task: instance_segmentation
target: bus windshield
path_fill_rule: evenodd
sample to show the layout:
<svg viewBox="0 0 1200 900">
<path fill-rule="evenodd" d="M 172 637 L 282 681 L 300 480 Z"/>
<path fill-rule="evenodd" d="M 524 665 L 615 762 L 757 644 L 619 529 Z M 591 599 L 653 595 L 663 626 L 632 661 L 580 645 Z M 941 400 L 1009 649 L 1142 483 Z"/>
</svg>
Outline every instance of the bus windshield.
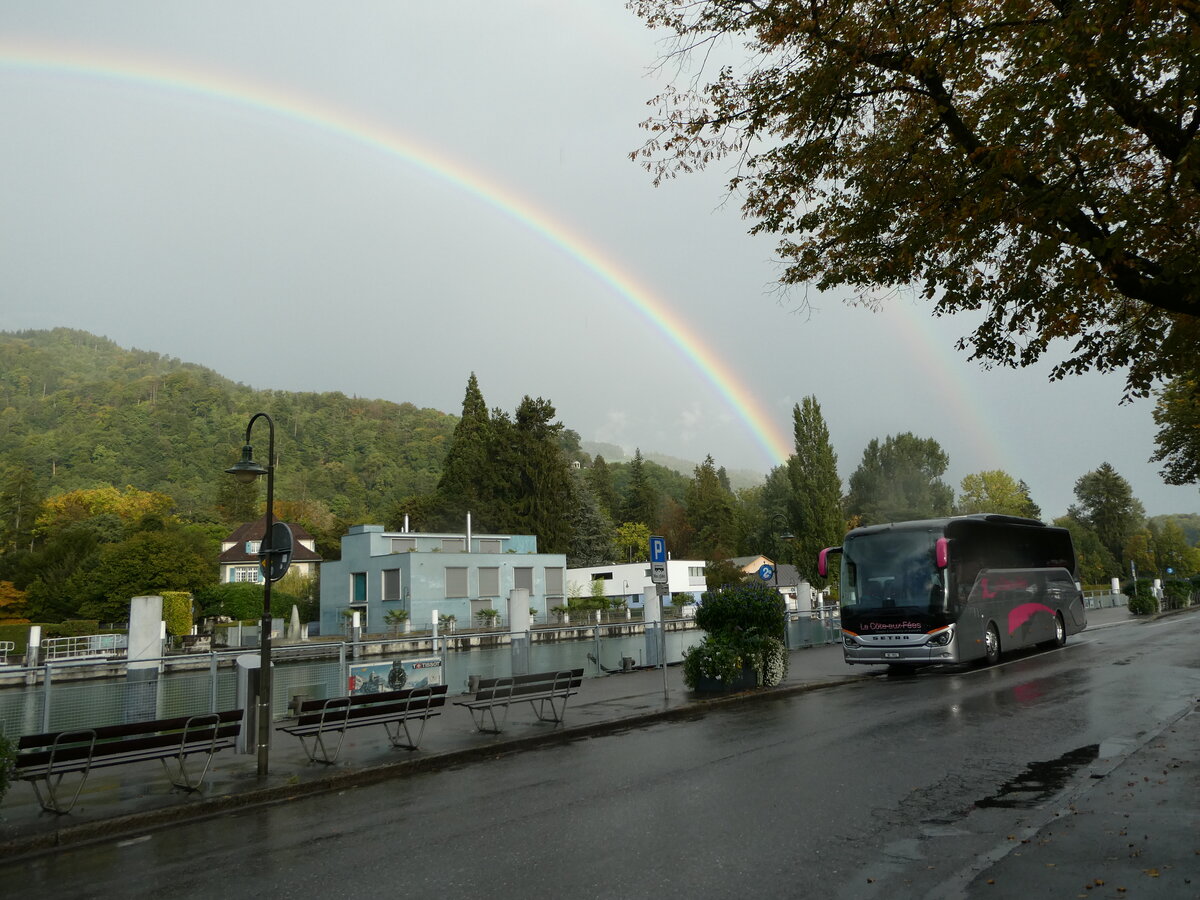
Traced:
<svg viewBox="0 0 1200 900">
<path fill-rule="evenodd" d="M 841 606 L 856 613 L 881 610 L 914 613 L 945 612 L 945 588 L 943 574 L 935 565 L 935 542 L 941 533 L 924 530 L 893 530 L 846 538 L 843 548 L 843 582 L 841 590 Z"/>
</svg>

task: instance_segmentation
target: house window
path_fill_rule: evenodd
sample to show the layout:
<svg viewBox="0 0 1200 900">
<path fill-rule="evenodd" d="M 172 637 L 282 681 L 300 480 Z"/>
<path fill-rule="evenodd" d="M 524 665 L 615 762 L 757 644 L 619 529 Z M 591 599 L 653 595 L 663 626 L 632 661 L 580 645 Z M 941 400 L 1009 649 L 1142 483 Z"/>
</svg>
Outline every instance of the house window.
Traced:
<svg viewBox="0 0 1200 900">
<path fill-rule="evenodd" d="M 411 537 L 403 538 L 391 538 L 391 553 L 397 553 L 408 552 L 416 549 L 416 539 Z"/>
<path fill-rule="evenodd" d="M 544 572 L 545 580 L 545 593 L 548 595 L 558 596 L 563 594 L 564 573 L 564 569 L 560 567 L 547 567 Z"/>
<path fill-rule="evenodd" d="M 688 568 L 688 574 L 690 578 L 703 578 L 705 574 L 705 568 L 702 566 L 694 566 Z"/>
<path fill-rule="evenodd" d="M 523 588 L 533 593 L 533 567 L 514 567 L 513 571 L 514 575 L 514 588 L 519 589 Z"/>
<path fill-rule="evenodd" d="M 612 580 L 613 576 L 612 572 L 596 572 L 591 575 L 591 581 L 600 580 Z"/>
<path fill-rule="evenodd" d="M 247 541 L 245 544 L 245 552 L 249 555 L 256 555 L 259 551 L 261 541 Z"/>
<path fill-rule="evenodd" d="M 479 596 L 492 598 L 500 596 L 500 582 L 499 567 L 481 567 L 478 569 L 479 589 Z"/>
<path fill-rule="evenodd" d="M 465 567 L 445 567 L 445 597 L 450 598 L 464 598 L 468 596 L 468 581 L 467 574 L 469 570 Z"/>
<path fill-rule="evenodd" d="M 365 572 L 352 574 L 352 604 L 360 604 L 365 605 L 367 601 L 367 577 Z"/>
<path fill-rule="evenodd" d="M 502 552 L 502 541 L 498 539 L 480 539 L 478 543 L 480 553 L 498 554 Z"/>
<path fill-rule="evenodd" d="M 441 549 L 445 552 L 463 552 L 465 548 L 465 543 L 464 538 L 443 538 L 441 542 Z"/>
<path fill-rule="evenodd" d="M 231 582 L 252 583 L 257 583 L 262 580 L 260 568 L 256 565 L 250 566 L 237 566 L 233 568 Z"/>
<path fill-rule="evenodd" d="M 401 598 L 401 574 L 399 569 L 390 569 L 382 571 L 382 599 L 384 602 L 393 601 L 399 601 Z"/>
</svg>

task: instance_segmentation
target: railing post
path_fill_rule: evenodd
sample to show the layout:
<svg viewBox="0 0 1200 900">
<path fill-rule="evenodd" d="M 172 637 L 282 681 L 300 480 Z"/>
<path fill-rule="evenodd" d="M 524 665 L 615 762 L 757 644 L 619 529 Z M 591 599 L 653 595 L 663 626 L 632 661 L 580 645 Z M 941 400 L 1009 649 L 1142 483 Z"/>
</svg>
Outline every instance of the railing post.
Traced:
<svg viewBox="0 0 1200 900">
<path fill-rule="evenodd" d="M 215 651 L 210 651 L 210 712 L 215 713 L 219 711 L 218 706 L 219 699 L 218 684 L 218 659 Z"/>
<path fill-rule="evenodd" d="M 47 734 L 50 730 L 51 696 L 51 686 L 52 682 L 51 669 L 51 665 L 48 661 L 44 666 L 43 687 L 43 713 L 42 732 Z"/>
</svg>

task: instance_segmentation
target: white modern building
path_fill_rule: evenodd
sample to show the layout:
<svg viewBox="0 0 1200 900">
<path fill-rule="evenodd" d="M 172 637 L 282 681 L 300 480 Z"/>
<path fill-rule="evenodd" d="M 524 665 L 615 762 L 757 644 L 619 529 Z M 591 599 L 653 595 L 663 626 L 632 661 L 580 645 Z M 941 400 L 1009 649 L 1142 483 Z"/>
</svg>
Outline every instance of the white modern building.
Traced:
<svg viewBox="0 0 1200 900">
<path fill-rule="evenodd" d="M 566 583 L 568 596 L 587 598 L 592 595 L 592 583 L 598 580 L 603 583 L 605 596 L 612 599 L 623 599 L 630 608 L 642 607 L 645 587 L 654 587 L 650 577 L 651 570 L 649 561 L 631 564 L 603 565 L 566 569 Z M 706 588 L 704 560 L 667 560 L 668 588 L 670 595 L 690 594 L 695 602 L 699 602 Z"/>
<path fill-rule="evenodd" d="M 391 610 L 403 610 L 413 624 L 428 626 L 436 609 L 440 619 L 452 615 L 461 626 L 468 626 L 483 610 L 503 610 L 513 589 L 527 589 L 533 615 L 543 618 L 552 607 L 564 604 L 565 554 L 538 554 L 536 536 L 459 533 L 422 533 L 385 530 L 383 525 L 355 525 L 341 539 L 341 559 L 321 563 L 320 624 L 322 634 L 335 634 L 342 628 L 345 613 L 359 613 L 361 623 L 369 633 L 387 630 L 385 617 Z"/>
</svg>

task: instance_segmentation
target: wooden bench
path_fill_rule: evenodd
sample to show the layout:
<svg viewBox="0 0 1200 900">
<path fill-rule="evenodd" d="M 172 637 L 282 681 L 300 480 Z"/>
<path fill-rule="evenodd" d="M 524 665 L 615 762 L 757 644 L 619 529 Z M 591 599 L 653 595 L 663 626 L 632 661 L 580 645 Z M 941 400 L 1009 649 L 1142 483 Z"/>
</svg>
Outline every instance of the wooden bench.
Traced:
<svg viewBox="0 0 1200 900">
<path fill-rule="evenodd" d="M 563 722 L 567 700 L 578 692 L 582 682 L 583 668 L 578 669 L 481 679 L 472 699 L 454 702 L 469 709 L 478 730 L 490 733 L 499 733 L 507 718 L 508 710 L 514 703 L 529 701 L 540 721 L 552 721 L 559 725 Z M 504 707 L 504 714 L 498 724 L 495 714 L 496 707 Z M 486 716 L 490 717 L 492 728 L 485 728 Z"/>
<path fill-rule="evenodd" d="M 278 729 L 299 737 L 310 761 L 333 765 L 339 754 L 348 729 L 379 724 L 384 726 L 393 748 L 417 750 L 427 719 L 440 714 L 445 704 L 447 685 L 434 685 L 409 689 L 302 701 L 294 719 Z M 334 732 L 341 733 L 337 745 L 331 755 L 325 742 L 326 735 Z M 409 721 L 419 720 L 421 724 L 415 739 L 409 731 Z"/>
<path fill-rule="evenodd" d="M 23 736 L 17 741 L 16 776 L 32 783 L 42 808 L 60 814 L 68 813 L 75 804 L 92 769 L 157 759 L 161 761 L 174 786 L 192 792 L 199 790 L 208 771 L 214 752 L 234 747 L 242 725 L 243 710 L 238 709 L 140 722 L 102 726 Z M 78 772 L 80 780 L 70 801 L 64 805 L 59 790 L 63 776 Z M 196 778 L 187 771 L 187 757 L 200 753 L 207 755 L 203 769 Z"/>
</svg>

